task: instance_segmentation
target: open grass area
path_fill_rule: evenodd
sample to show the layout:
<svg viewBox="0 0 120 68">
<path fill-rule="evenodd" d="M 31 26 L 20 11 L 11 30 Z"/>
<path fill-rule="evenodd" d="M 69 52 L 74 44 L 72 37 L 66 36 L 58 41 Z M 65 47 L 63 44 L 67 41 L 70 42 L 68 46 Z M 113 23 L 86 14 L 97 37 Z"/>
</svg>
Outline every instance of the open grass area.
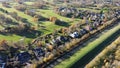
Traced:
<svg viewBox="0 0 120 68">
<path fill-rule="evenodd" d="M 23 2 L 28 5 L 31 5 L 35 2 Z"/>
<path fill-rule="evenodd" d="M 70 22 L 71 22 L 71 18 L 64 17 L 57 14 L 52 10 L 46 10 L 38 9 L 38 11 L 41 11 L 37 13 L 40 14 L 45 17 L 49 18 L 50 17 L 56 17 L 61 20 L 69 23 Z M 75 20 L 71 23 L 73 23 L 77 22 L 75 21 L 80 19 L 74 19 Z"/>
<path fill-rule="evenodd" d="M 59 29 L 63 27 L 67 27 L 71 25 L 81 21 L 81 19 L 76 18 L 74 19 L 68 18 L 60 15 L 56 13 L 55 14 L 53 7 L 54 9 L 54 5 L 52 8 L 46 9 L 36 9 L 36 13 L 43 16 L 44 17 L 49 19 L 51 17 L 56 17 L 60 20 L 65 22 L 65 24 L 60 26 L 61 25 L 56 25 L 53 23 L 49 21 L 43 21 L 35 22 L 33 21 L 33 17 L 28 15 L 23 12 L 19 11 L 14 8 L 14 6 L 18 5 L 18 3 L 14 2 L 16 3 L 10 3 L 11 7 L 12 8 L 7 8 L 2 6 L 2 5 L 0 2 L 0 7 L 8 11 L 9 12 L 17 12 L 18 16 L 22 17 L 23 18 L 27 19 L 28 23 L 32 25 L 30 26 L 36 27 L 38 24 L 45 27 L 46 28 L 38 27 L 38 31 L 41 31 L 43 36 L 44 35 L 51 33 L 56 29 Z M 88 10 L 96 12 L 99 12 L 101 10 L 95 10 L 88 8 L 77 8 L 83 10 Z M 20 22 L 16 20 L 9 15 L 8 15 L 4 13 L 0 12 L 1 13 L 5 15 L 7 17 L 9 17 L 14 21 L 19 23 Z M 31 5 L 35 2 L 25 2 L 25 4 L 30 5 Z M 29 9 L 33 7 L 28 7 L 30 8 L 26 8 Z M 0 26 L 1 29 L 4 27 Z M 48 6 L 50 7 L 49 4 Z M 51 1 L 52 3 L 52 0 Z"/>
<path fill-rule="evenodd" d="M 67 59 L 59 64 L 54 67 L 56 68 L 70 68 L 73 64 L 74 66 L 74 62 L 75 63 L 80 60 L 80 59 L 91 51 L 95 48 L 100 44 L 106 40 L 108 38 L 113 35 L 116 31 L 120 30 L 120 24 L 118 25 L 114 28 L 105 33 L 97 39 L 96 40 L 92 42 L 87 45 L 85 45 L 87 46 L 83 48 L 78 51 L 72 56 L 68 59 Z"/>
<path fill-rule="evenodd" d="M 54 23 L 47 21 L 45 22 L 41 22 L 42 27 L 43 26 L 46 26 L 46 28 L 42 29 L 43 28 L 39 28 L 40 31 L 44 33 L 43 35 L 49 34 L 50 33 L 57 29 L 62 28 L 64 26 L 55 25 Z"/>
<path fill-rule="evenodd" d="M 7 35 L 1 35 L 0 33 L 0 40 L 4 39 L 10 41 L 15 41 L 15 42 L 20 40 L 20 39 L 24 37 L 17 35 L 9 35 L 5 36 Z M 1 3 L 0 5 L 1 7 L 6 10 L 10 12 L 16 11 L 20 17 L 21 16 L 23 17 L 26 15 L 24 14 L 23 13 L 18 11 L 13 8 L 8 8 L 2 7 Z M 1 14 L 5 15 L 5 17 L 9 17 L 10 18 L 14 21 L 20 23 L 18 21 L 11 17 L 11 16 L 4 13 L 0 11 L 0 15 Z M 26 44 L 27 42 L 33 40 L 30 38 L 26 38 L 25 40 Z M 1 26 L 0 26 L 1 29 L 5 27 Z M 11 25 L 4 25 L 7 26 L 13 26 Z M 25 17 L 26 19 L 27 17 L 28 16 Z M 29 20 L 31 20 L 30 18 Z M 28 17 L 28 18 L 29 18 L 30 17 Z"/>
<path fill-rule="evenodd" d="M 5 40 L 12 41 L 16 42 L 23 38 L 23 37 L 16 35 L 12 34 L 14 35 L 0 35 L 0 40 Z M 33 39 L 27 38 L 23 39 L 26 40 L 23 42 L 27 43 Z"/>
<path fill-rule="evenodd" d="M 31 16 L 27 15 L 22 12 L 19 11 L 12 7 L 13 8 L 7 8 L 2 6 L 2 4 L 0 4 L 0 8 L 1 7 L 9 12 L 17 12 L 19 14 L 17 15 L 23 18 L 27 19 L 27 20 L 30 24 L 35 25 L 34 21 L 33 23 L 33 18 Z"/>
<path fill-rule="evenodd" d="M 71 21 L 71 18 L 64 17 L 57 14 L 51 10 L 50 10 L 36 9 L 38 10 L 36 11 L 40 11 L 35 13 L 42 15 L 44 17 L 49 18 L 54 16 L 55 17 L 56 17 L 61 20 L 65 22 L 70 25 L 72 24 L 70 23 L 74 23 L 79 21 L 79 19 L 75 19 L 74 21 Z M 21 12 L 12 7 L 13 8 L 7 8 L 3 7 L 0 3 L 0 7 L 1 7 L 6 10 L 10 12 L 17 12 L 19 14 L 17 15 L 28 20 L 28 22 L 34 26 L 36 25 L 36 22 L 33 22 L 33 17 L 32 17 L 28 15 L 24 14 L 24 12 Z M 42 22 L 44 26 L 49 27 L 49 26 L 44 25 L 44 22 L 48 22 L 46 21 L 42 21 Z M 52 26 L 52 24 L 53 26 L 52 22 L 49 22 L 49 25 Z M 53 25 L 55 26 L 57 26 L 55 27 L 59 29 L 58 25 Z M 54 30 L 50 30 L 48 31 L 52 31 Z"/>
<path fill-rule="evenodd" d="M 9 8 L 3 7 L 1 3 L 0 6 L 0 7 L 8 11 L 9 12 L 17 12 L 18 16 L 22 17 L 23 18 L 27 19 L 27 21 L 30 22 L 28 23 L 32 25 L 30 26 L 37 26 L 38 23 L 42 26 L 43 26 L 46 28 L 44 29 L 40 27 L 38 27 L 38 31 L 41 31 L 43 35 L 44 35 L 48 34 L 52 32 L 56 29 L 59 29 L 63 27 L 67 27 L 71 25 L 72 24 L 76 23 L 77 22 L 81 20 L 79 19 L 75 19 L 71 21 L 71 18 L 64 17 L 59 15 L 56 13 L 51 9 L 47 10 L 43 9 L 37 9 L 38 13 L 37 11 L 36 13 L 41 15 L 46 18 L 55 17 L 56 17 L 61 20 L 65 22 L 66 22 L 66 24 L 62 26 L 56 25 L 53 23 L 49 21 L 39 21 L 37 24 L 37 22 L 33 22 L 33 17 L 32 17 L 28 15 L 24 14 L 24 12 L 19 11 L 14 8 L 13 6 L 17 5 L 15 4 L 17 3 L 11 3 L 11 6 L 13 7 Z M 17 21 L 9 15 L 8 15 L 4 13 L 0 12 L 0 13 L 6 15 L 4 16 L 9 17 L 14 21 L 20 23 Z M 27 4 L 31 5 L 33 2 L 24 2 Z M 1 25 L 0 28 L 3 28 Z M 7 36 L 6 38 L 8 38 Z M 17 36 L 16 38 L 18 38 Z"/>
</svg>

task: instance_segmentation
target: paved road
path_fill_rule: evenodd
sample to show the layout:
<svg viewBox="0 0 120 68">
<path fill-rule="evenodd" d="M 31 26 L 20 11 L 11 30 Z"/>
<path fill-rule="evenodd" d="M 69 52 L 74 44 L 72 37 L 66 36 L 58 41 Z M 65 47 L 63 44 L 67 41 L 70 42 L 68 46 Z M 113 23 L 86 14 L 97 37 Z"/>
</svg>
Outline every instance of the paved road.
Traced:
<svg viewBox="0 0 120 68">
<path fill-rule="evenodd" d="M 81 45 L 74 48 L 70 51 L 64 54 L 53 61 L 45 66 L 45 68 L 52 68 L 59 63 L 73 55 L 74 53 L 82 48 L 86 45 L 98 38 L 104 33 L 105 33 L 109 30 L 113 28 L 119 24 L 120 24 L 120 22 L 117 24 L 113 25 L 106 29 L 101 32 L 98 33 L 100 34 L 91 35 L 93 36 L 89 37 L 86 41 L 83 42 L 85 43 L 81 43 L 78 45 Z"/>
</svg>

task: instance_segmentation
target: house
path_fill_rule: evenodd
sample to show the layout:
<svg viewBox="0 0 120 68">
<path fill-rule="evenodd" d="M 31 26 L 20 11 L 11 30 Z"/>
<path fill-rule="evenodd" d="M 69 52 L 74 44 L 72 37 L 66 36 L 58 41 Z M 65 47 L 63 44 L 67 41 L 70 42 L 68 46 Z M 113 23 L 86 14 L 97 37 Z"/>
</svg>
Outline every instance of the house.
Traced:
<svg viewBox="0 0 120 68">
<path fill-rule="evenodd" d="M 62 43 L 59 39 L 53 38 L 55 39 L 52 39 L 50 43 L 51 43 L 51 44 L 56 46 L 57 44 L 57 46 L 62 45 Z"/>
<path fill-rule="evenodd" d="M 68 41 L 66 37 L 62 36 L 58 36 L 56 39 L 60 41 L 64 42 Z"/>
<path fill-rule="evenodd" d="M 79 38 L 80 36 L 78 32 L 76 31 L 74 32 L 69 35 L 69 36 L 73 38 Z"/>
<path fill-rule="evenodd" d="M 83 35 L 87 33 L 87 30 L 85 29 L 81 29 L 80 32 L 81 35 Z"/>
<path fill-rule="evenodd" d="M 70 17 L 70 18 L 74 16 L 77 17 L 79 15 L 79 11 L 75 8 L 71 7 L 67 8 L 69 7 L 59 7 L 58 9 L 57 7 L 57 12 L 61 15 L 63 16 Z"/>
<path fill-rule="evenodd" d="M 120 2 L 116 2 L 115 4 L 116 6 L 120 6 Z"/>
<path fill-rule="evenodd" d="M 23 12 L 26 14 L 32 16 L 32 17 L 36 15 L 35 11 L 36 13 L 36 10 L 34 9 L 28 9 Z"/>
<path fill-rule="evenodd" d="M 34 53 L 37 59 L 39 59 L 46 54 L 45 53 L 41 48 L 37 48 L 33 50 Z"/>
<path fill-rule="evenodd" d="M 23 64 L 27 62 L 31 59 L 31 55 L 27 52 L 21 52 L 23 53 L 18 53 L 16 56 L 17 61 L 21 62 L 19 63 L 22 64 Z"/>
<path fill-rule="evenodd" d="M 55 43 L 57 46 L 62 45 L 62 42 L 60 40 L 56 39 L 55 42 Z"/>
<path fill-rule="evenodd" d="M 95 21 L 96 20 L 98 16 L 95 14 L 96 15 L 92 15 L 92 21 Z"/>
<path fill-rule="evenodd" d="M 91 25 L 93 28 L 97 28 L 101 23 L 101 22 L 96 20 L 96 21 L 91 24 Z"/>
<path fill-rule="evenodd" d="M 56 43 L 56 41 L 54 37 L 50 42 L 52 45 Z"/>
<path fill-rule="evenodd" d="M 6 63 L 0 63 L 0 68 L 5 68 Z"/>
<path fill-rule="evenodd" d="M 92 26 L 88 25 L 84 27 L 86 28 L 85 29 L 88 31 L 92 31 L 93 30 Z"/>
<path fill-rule="evenodd" d="M 31 12 L 35 13 L 37 11 L 34 9 L 30 9 L 29 12 Z"/>
<path fill-rule="evenodd" d="M 68 41 L 69 41 L 68 37 L 63 36 L 59 36 L 57 37 L 53 39 L 52 39 L 50 43 L 53 45 L 58 45 L 58 46 L 63 44 Z"/>
<path fill-rule="evenodd" d="M 7 59 L 7 56 L 3 55 L 0 55 L 0 68 L 5 68 Z"/>
</svg>

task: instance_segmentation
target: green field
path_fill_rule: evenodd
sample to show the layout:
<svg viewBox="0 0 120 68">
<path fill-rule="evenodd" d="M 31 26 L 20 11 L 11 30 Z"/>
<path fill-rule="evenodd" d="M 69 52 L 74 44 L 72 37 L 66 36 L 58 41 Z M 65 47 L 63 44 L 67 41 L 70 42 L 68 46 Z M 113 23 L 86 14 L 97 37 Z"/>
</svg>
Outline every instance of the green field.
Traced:
<svg viewBox="0 0 120 68">
<path fill-rule="evenodd" d="M 35 9 L 38 11 L 36 13 L 41 15 L 46 18 L 48 18 L 53 17 L 53 16 L 58 18 L 58 19 L 63 21 L 66 22 L 66 25 L 62 26 L 56 25 L 53 23 L 49 21 L 45 21 L 33 22 L 33 17 L 32 17 L 28 15 L 24 14 L 24 12 L 19 11 L 14 8 L 15 5 L 17 5 L 17 3 L 11 3 L 9 4 L 13 7 L 9 8 L 3 7 L 1 3 L 0 6 L 0 7 L 8 11 L 9 12 L 17 12 L 18 16 L 22 17 L 23 18 L 27 19 L 27 21 L 30 22 L 28 23 L 32 25 L 30 26 L 34 26 L 34 27 L 38 25 L 38 24 L 45 27 L 44 29 L 40 27 L 38 27 L 38 31 L 41 31 L 43 35 L 44 35 L 48 34 L 52 32 L 56 29 L 59 29 L 63 27 L 67 27 L 71 25 L 72 24 L 76 23 L 77 22 L 81 20 L 79 19 L 75 19 L 71 21 L 71 18 L 64 17 L 57 14 L 51 9 L 46 10 L 44 9 Z M 4 13 L 0 11 L 0 13 L 5 15 L 5 16 L 10 18 L 14 21 L 20 23 L 18 21 L 11 17 L 11 16 Z M 10 38 L 9 36 L 1 35 L 0 40 L 1 40 L 3 36 L 4 38 L 4 39 L 8 40 L 12 40 L 10 35 Z M 22 39 L 22 36 L 16 35 L 14 35 L 14 37 L 16 40 L 14 41 L 18 41 L 21 37 Z M 33 2 L 24 2 L 29 5 L 33 4 Z M 4 27 L 0 26 L 1 29 Z M 31 38 L 26 38 L 29 39 Z M 12 26 L 11 24 L 10 26 Z"/>
<path fill-rule="evenodd" d="M 33 21 L 33 17 L 28 15 L 23 12 L 19 11 L 14 8 L 14 6 L 17 6 L 19 4 L 15 2 L 14 3 L 10 3 L 11 8 L 9 8 L 3 7 L 1 3 L 0 2 L 0 7 L 8 11 L 9 12 L 16 12 L 18 15 L 19 16 L 23 18 L 27 19 L 28 23 L 31 24 L 31 27 L 37 27 L 38 29 L 36 29 L 42 33 L 42 35 L 45 35 L 53 32 L 54 30 L 59 29 L 63 27 L 67 27 L 73 24 L 77 23 L 81 21 L 82 20 L 77 18 L 73 19 L 61 16 L 54 12 L 54 6 L 51 7 L 50 5 L 46 5 L 50 8 L 48 9 L 34 9 L 36 10 L 36 14 L 38 14 L 44 17 L 45 18 L 49 19 L 51 17 L 57 17 L 57 19 L 58 19 L 65 22 L 65 24 L 61 26 L 55 24 L 49 21 L 41 21 L 35 22 Z M 11 16 L 4 13 L 0 11 L 0 13 L 5 15 L 5 16 L 10 18 L 14 21 L 20 23 L 20 22 L 11 17 Z M 99 12 L 101 10 L 93 10 L 89 8 L 77 8 L 83 10 L 88 10 L 96 12 Z M 16 39 L 17 42 L 19 39 L 18 37 L 21 37 L 22 39 L 22 36 L 16 35 L 14 36 Z M 24 2 L 26 3 L 24 4 L 31 5 L 35 2 Z M 10 38 L 9 37 L 2 35 L 1 36 L 1 37 L 4 36 L 5 39 L 9 39 L 10 41 Z M 44 26 L 46 28 L 38 27 L 36 26 L 39 24 L 40 26 Z M 29 7 L 26 9 L 30 9 L 33 7 Z M 1 29 L 4 27 L 0 26 Z M 32 38 L 28 38 L 26 39 L 30 39 Z M 5 26 L 7 26 L 6 24 Z M 12 26 L 11 24 L 10 26 Z M 3 38 L 0 38 L 1 39 Z"/>
</svg>

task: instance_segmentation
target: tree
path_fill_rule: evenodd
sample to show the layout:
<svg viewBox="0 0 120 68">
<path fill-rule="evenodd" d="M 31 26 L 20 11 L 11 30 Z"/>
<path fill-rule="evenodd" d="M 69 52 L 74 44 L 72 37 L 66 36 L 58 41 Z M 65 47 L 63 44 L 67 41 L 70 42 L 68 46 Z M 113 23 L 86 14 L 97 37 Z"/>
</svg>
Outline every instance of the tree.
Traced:
<svg viewBox="0 0 120 68">
<path fill-rule="evenodd" d="M 87 18 L 85 16 L 82 21 L 82 23 L 86 23 Z"/>
<path fill-rule="evenodd" d="M 21 0 L 16 0 L 14 1 L 18 3 L 20 1 Z"/>
<path fill-rule="evenodd" d="M 29 10 L 25 10 L 25 14 L 29 15 L 29 13 L 30 15 Z"/>
<path fill-rule="evenodd" d="M 3 20 L 8 24 L 9 24 L 13 22 L 11 18 L 7 17 Z"/>
<path fill-rule="evenodd" d="M 9 3 L 5 2 L 4 3 L 3 1 L 2 6 L 10 8 L 9 7 Z"/>
<path fill-rule="evenodd" d="M 8 42 L 6 40 L 2 40 L 1 42 L 0 40 L 0 44 L 3 49 L 8 50 L 9 50 Z"/>
<path fill-rule="evenodd" d="M 22 5 L 15 6 L 14 8 L 17 10 L 21 11 L 25 11 L 27 8 L 27 6 L 22 4 Z"/>
<path fill-rule="evenodd" d="M 68 28 L 62 28 L 62 32 L 64 35 L 68 32 Z"/>
<path fill-rule="evenodd" d="M 35 15 L 33 18 L 34 23 L 35 22 L 38 22 L 39 18 L 38 15 Z"/>
<path fill-rule="evenodd" d="M 54 23 L 56 23 L 57 19 L 57 17 L 50 17 L 49 20 Z"/>
<path fill-rule="evenodd" d="M 24 13 L 33 17 L 37 14 L 36 13 L 29 10 L 25 10 L 25 12 Z"/>
<path fill-rule="evenodd" d="M 38 1 L 34 3 L 33 6 L 39 9 L 44 8 L 45 7 L 44 2 L 40 2 Z"/>
<path fill-rule="evenodd" d="M 14 18 L 16 19 L 18 15 L 17 12 L 10 12 L 9 15 L 10 15 Z"/>
<path fill-rule="evenodd" d="M 49 45 L 51 44 L 47 45 L 47 47 L 50 51 L 51 50 L 53 49 L 53 45 Z"/>
<path fill-rule="evenodd" d="M 23 19 L 19 16 L 17 16 L 16 19 L 17 21 L 21 21 Z"/>
</svg>

